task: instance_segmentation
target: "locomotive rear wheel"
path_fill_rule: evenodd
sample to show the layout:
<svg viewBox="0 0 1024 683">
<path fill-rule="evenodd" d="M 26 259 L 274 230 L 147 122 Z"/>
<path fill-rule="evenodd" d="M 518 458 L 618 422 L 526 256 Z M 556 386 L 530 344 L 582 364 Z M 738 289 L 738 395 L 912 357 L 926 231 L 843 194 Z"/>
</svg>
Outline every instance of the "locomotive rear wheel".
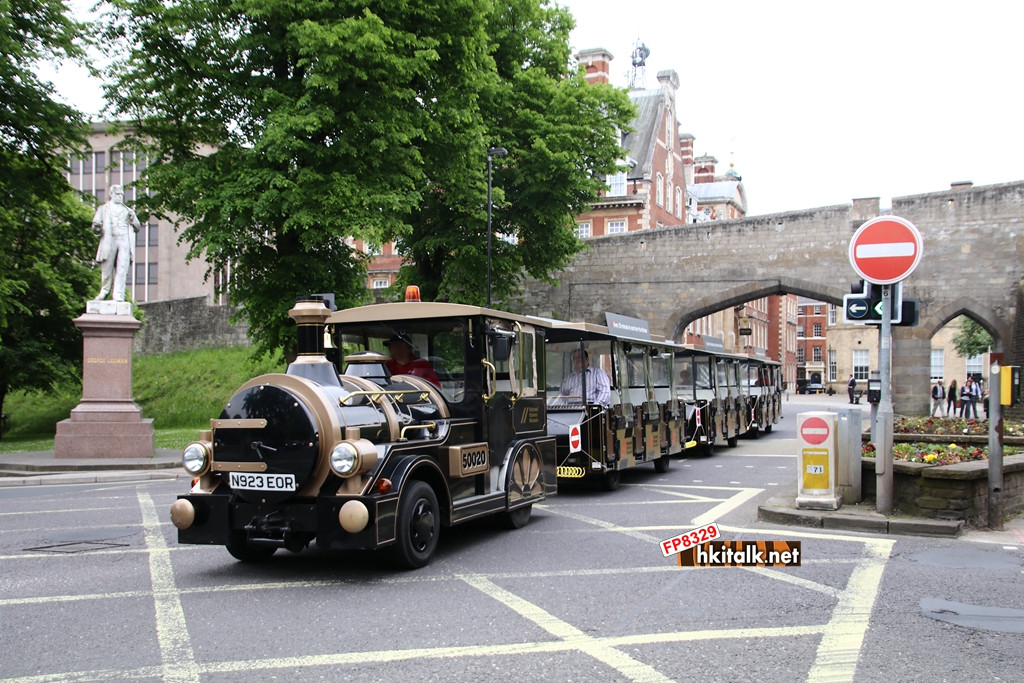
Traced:
<svg viewBox="0 0 1024 683">
<path fill-rule="evenodd" d="M 608 492 L 614 491 L 619 487 L 620 479 L 620 471 L 610 469 L 604 473 L 601 479 L 601 489 Z"/>
<path fill-rule="evenodd" d="M 670 464 L 670 457 L 667 453 L 654 461 L 654 468 L 657 473 L 665 473 L 669 470 Z"/>
<path fill-rule="evenodd" d="M 250 545 L 247 541 L 245 531 L 233 531 L 230 535 L 226 548 L 231 555 L 241 562 L 258 562 L 266 560 L 272 556 L 275 552 L 276 548 L 272 546 L 256 546 Z"/>
<path fill-rule="evenodd" d="M 437 499 L 431 487 L 423 481 L 415 481 L 410 484 L 399 505 L 397 525 L 397 542 L 395 548 L 395 557 L 398 564 L 404 568 L 415 569 L 426 565 L 430 560 L 437 546 L 440 530 L 440 517 Z"/>
</svg>

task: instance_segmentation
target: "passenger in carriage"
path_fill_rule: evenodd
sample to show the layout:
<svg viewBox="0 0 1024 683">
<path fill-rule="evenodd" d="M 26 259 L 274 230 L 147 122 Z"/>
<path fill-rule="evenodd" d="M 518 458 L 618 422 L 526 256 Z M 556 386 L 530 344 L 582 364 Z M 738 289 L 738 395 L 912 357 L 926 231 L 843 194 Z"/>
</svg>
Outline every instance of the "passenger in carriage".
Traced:
<svg viewBox="0 0 1024 683">
<path fill-rule="evenodd" d="M 578 349 L 572 352 L 572 359 L 574 371 L 565 377 L 560 388 L 560 396 L 582 396 L 583 375 L 586 374 L 587 394 L 587 402 L 599 404 L 607 408 L 610 403 L 610 381 L 607 375 L 602 369 L 590 366 L 589 352 L 584 349 L 582 359 Z"/>
<path fill-rule="evenodd" d="M 390 357 L 386 364 L 392 375 L 401 374 L 422 377 L 440 388 L 440 381 L 430 362 L 416 355 L 412 343 L 408 338 L 401 335 L 395 335 L 384 344 L 388 348 Z"/>
</svg>

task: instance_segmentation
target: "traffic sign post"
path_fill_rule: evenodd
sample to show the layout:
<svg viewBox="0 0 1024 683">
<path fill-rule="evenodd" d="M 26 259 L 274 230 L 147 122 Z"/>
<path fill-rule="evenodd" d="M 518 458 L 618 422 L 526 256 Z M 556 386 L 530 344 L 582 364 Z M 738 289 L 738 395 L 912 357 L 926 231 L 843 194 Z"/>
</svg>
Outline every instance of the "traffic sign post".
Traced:
<svg viewBox="0 0 1024 683">
<path fill-rule="evenodd" d="M 893 506 L 893 409 L 890 390 L 891 376 L 891 334 L 893 305 L 892 286 L 907 278 L 916 268 L 923 255 L 923 243 L 920 232 L 910 221 L 893 216 L 884 216 L 867 221 L 854 233 L 849 246 L 850 263 L 856 273 L 868 283 L 881 286 L 879 351 L 878 355 L 881 384 L 881 395 L 876 414 L 875 430 L 876 442 L 876 511 L 889 515 Z"/>
<path fill-rule="evenodd" d="M 844 324 L 879 324 L 882 318 L 881 311 L 882 286 L 872 286 L 870 282 L 865 282 L 863 294 L 849 294 L 844 296 Z M 902 283 L 896 283 L 892 288 L 892 316 L 890 321 L 894 324 L 900 324 L 903 320 L 902 314 L 903 310 Z"/>
<path fill-rule="evenodd" d="M 920 233 L 914 225 L 905 219 L 889 216 L 872 219 L 858 228 L 850 242 L 849 254 L 851 264 L 856 272 L 866 281 L 878 285 L 888 285 L 901 281 L 910 275 L 917 266 L 923 254 L 923 245 Z"/>
</svg>

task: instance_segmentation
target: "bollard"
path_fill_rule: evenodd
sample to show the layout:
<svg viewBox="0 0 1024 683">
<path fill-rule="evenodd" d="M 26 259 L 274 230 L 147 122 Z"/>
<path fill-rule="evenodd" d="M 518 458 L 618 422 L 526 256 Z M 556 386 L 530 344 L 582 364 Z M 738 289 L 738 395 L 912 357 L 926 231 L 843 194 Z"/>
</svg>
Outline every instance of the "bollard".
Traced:
<svg viewBox="0 0 1024 683">
<path fill-rule="evenodd" d="M 842 408 L 836 411 L 838 416 L 837 439 L 838 487 L 843 504 L 852 505 L 862 501 L 862 424 L 861 409 L 857 408 L 850 409 Z"/>
<path fill-rule="evenodd" d="M 800 451 L 798 455 L 798 489 L 796 504 L 798 508 L 836 510 L 841 506 L 842 500 L 838 492 L 837 432 L 838 428 L 837 414 L 833 412 L 810 412 L 797 414 L 797 441 Z"/>
</svg>

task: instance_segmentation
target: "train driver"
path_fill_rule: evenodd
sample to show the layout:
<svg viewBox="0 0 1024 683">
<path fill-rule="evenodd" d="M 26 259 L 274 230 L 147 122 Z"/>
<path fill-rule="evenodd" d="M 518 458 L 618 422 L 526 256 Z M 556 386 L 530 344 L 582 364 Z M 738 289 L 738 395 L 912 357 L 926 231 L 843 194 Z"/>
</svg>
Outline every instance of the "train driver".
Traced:
<svg viewBox="0 0 1024 683">
<path fill-rule="evenodd" d="M 577 349 L 572 352 L 573 372 L 566 376 L 561 385 L 559 393 L 563 396 L 574 396 L 579 397 L 583 395 L 583 377 L 586 376 L 587 395 L 586 399 L 588 403 L 596 403 L 608 408 L 610 401 L 610 381 L 606 373 L 602 369 L 590 366 L 589 352 L 583 349 L 581 358 L 581 350 Z"/>
<path fill-rule="evenodd" d="M 402 335 L 396 335 L 384 343 L 388 349 L 390 357 L 386 362 L 389 371 L 393 374 L 403 374 L 421 377 L 440 387 L 439 378 L 428 360 L 417 357 L 410 340 Z"/>
</svg>

